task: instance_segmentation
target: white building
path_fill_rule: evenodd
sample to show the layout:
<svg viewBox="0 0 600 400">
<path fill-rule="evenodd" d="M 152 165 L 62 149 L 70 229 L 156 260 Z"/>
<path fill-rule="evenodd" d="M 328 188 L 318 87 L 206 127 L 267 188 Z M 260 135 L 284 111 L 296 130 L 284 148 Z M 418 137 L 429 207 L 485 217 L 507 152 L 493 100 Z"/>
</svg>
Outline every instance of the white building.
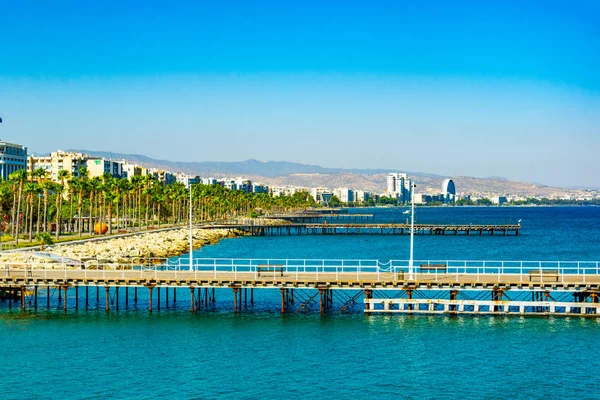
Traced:
<svg viewBox="0 0 600 400">
<path fill-rule="evenodd" d="M 343 203 L 350 203 L 354 202 L 354 191 L 348 188 L 338 188 L 333 191 L 333 194 Z"/>
<path fill-rule="evenodd" d="M 387 177 L 387 187 L 386 194 L 391 197 L 403 203 L 409 202 L 411 198 L 412 188 L 412 180 L 408 178 L 406 174 L 402 173 L 389 173 Z"/>
</svg>

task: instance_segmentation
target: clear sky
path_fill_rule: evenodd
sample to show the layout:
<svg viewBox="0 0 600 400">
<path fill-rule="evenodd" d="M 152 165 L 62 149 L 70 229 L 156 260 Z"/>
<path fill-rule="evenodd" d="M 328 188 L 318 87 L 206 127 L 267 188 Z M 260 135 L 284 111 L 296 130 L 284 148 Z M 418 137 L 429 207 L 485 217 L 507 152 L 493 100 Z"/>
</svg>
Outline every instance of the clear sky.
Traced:
<svg viewBox="0 0 600 400">
<path fill-rule="evenodd" d="M 561 186 L 600 186 L 600 2 L 596 1 L 333 1 L 243 1 L 224 1 L 64 2 L 0 1 L 0 97 L 0 138 L 26 144 L 32 152 L 78 148 L 142 154 L 157 158 L 185 161 L 285 160 L 332 167 L 373 168 L 429 172 L 447 175 L 494 176 Z"/>
</svg>

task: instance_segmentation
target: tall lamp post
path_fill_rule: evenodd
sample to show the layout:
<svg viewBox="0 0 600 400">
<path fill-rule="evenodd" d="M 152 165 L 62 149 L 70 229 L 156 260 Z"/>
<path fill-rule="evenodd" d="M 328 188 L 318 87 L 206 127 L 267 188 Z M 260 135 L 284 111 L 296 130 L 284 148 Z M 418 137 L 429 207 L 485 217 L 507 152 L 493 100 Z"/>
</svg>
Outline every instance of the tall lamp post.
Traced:
<svg viewBox="0 0 600 400">
<path fill-rule="evenodd" d="M 413 261 L 414 240 L 414 215 L 415 209 L 414 196 L 414 192 L 417 184 L 412 184 L 411 189 L 411 219 L 410 242 L 410 247 L 409 270 L 409 281 L 414 279 L 413 272 L 414 274 L 413 268 L 414 259 Z"/>
<path fill-rule="evenodd" d="M 190 271 L 193 270 L 193 237 L 192 216 L 192 185 L 190 182 L 189 209 L 189 247 L 190 249 L 189 256 L 190 268 L 189 266 Z"/>
</svg>

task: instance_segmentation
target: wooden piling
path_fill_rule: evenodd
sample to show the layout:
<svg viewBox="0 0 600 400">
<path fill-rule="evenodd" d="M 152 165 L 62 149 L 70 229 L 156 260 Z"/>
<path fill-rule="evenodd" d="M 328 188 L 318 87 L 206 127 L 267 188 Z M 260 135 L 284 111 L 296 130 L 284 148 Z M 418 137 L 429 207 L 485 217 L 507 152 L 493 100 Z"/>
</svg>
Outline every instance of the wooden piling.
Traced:
<svg viewBox="0 0 600 400">
<path fill-rule="evenodd" d="M 149 312 L 152 313 L 153 299 L 153 290 L 154 286 L 150 285 L 149 287 L 148 285 L 149 293 Z"/>
<path fill-rule="evenodd" d="M 190 298 L 191 296 L 190 303 L 190 312 L 195 312 L 195 289 L 194 287 L 190 287 Z"/>
<path fill-rule="evenodd" d="M 75 286 L 75 309 L 78 310 L 79 302 L 79 297 L 78 292 L 79 287 L 77 286 Z"/>
<path fill-rule="evenodd" d="M 38 307 L 38 287 L 36 284 L 34 287 L 34 308 L 37 309 Z"/>
<path fill-rule="evenodd" d="M 237 296 L 238 288 L 233 288 L 234 300 L 234 313 L 237 313 Z"/>
<path fill-rule="evenodd" d="M 109 301 L 110 296 L 109 291 L 109 286 L 106 286 L 105 289 L 105 309 L 106 313 L 108 313 L 110 308 Z"/>
<path fill-rule="evenodd" d="M 285 299 L 286 289 L 282 288 L 280 288 L 281 298 L 281 314 L 285 314 Z"/>
<path fill-rule="evenodd" d="M 21 286 L 21 309 L 24 310 L 25 310 L 25 286 Z"/>
<path fill-rule="evenodd" d="M 63 308 L 66 313 L 67 310 L 67 291 L 69 287 L 68 285 L 64 285 L 63 287 L 64 293 L 64 299 Z"/>
</svg>

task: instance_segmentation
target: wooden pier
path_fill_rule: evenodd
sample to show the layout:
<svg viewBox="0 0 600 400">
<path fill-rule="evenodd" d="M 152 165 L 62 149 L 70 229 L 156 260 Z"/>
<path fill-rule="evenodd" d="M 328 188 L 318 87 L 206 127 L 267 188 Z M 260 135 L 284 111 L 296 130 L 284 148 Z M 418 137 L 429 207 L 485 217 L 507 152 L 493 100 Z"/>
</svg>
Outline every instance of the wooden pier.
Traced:
<svg viewBox="0 0 600 400">
<path fill-rule="evenodd" d="M 335 222 L 313 223 L 293 223 L 277 225 L 271 225 L 264 223 L 250 223 L 217 224 L 204 226 L 208 229 L 228 229 L 240 231 L 253 236 L 281 236 L 304 235 L 409 235 L 411 230 L 410 224 L 388 223 L 353 223 Z M 441 224 L 414 224 L 414 235 L 488 235 L 492 236 L 501 235 L 507 235 L 520 236 L 520 224 L 497 225 L 491 224 L 474 225 L 470 224 L 457 224 L 453 225 Z"/>
<path fill-rule="evenodd" d="M 369 220 L 374 220 L 374 215 L 370 214 L 346 213 L 342 214 L 336 213 L 330 213 L 303 212 L 299 213 L 272 214 L 260 217 L 266 219 L 277 219 L 301 223 L 324 221 L 334 221 L 344 220 L 348 221 L 352 220 L 356 221 Z"/>
<path fill-rule="evenodd" d="M 101 291 L 105 294 L 107 312 L 119 310 L 119 304 L 128 304 L 133 291 L 133 301 L 137 303 L 138 289 L 148 290 L 150 312 L 156 299 L 158 308 L 162 304 L 169 308 L 169 292 L 173 305 L 177 300 L 177 292 L 188 292 L 190 297 L 190 311 L 196 311 L 200 305 L 215 304 L 215 289 L 229 289 L 233 296 L 234 312 L 242 311 L 242 295 L 246 305 L 249 291 L 252 305 L 255 289 L 279 289 L 281 296 L 281 313 L 290 312 L 295 298 L 318 304 L 320 313 L 347 309 L 349 304 L 363 303 L 365 313 L 436 314 L 572 315 L 600 318 L 600 262 L 508 262 L 446 261 L 442 270 L 439 262 L 417 263 L 412 269 L 404 261 L 342 260 L 268 260 L 196 259 L 191 269 L 180 262 L 176 265 L 168 263 L 151 267 L 124 265 L 90 265 L 85 267 L 24 265 L 12 265 L 0 270 L 0 291 L 11 304 L 20 300 L 23 310 L 31 303 L 38 307 L 38 290 L 42 288 L 49 308 L 51 294 L 57 295 L 65 311 L 70 307 L 79 308 L 80 290 L 84 290 L 86 308 L 91 295 L 98 302 Z M 75 291 L 75 304 L 67 302 L 68 291 Z"/>
</svg>

